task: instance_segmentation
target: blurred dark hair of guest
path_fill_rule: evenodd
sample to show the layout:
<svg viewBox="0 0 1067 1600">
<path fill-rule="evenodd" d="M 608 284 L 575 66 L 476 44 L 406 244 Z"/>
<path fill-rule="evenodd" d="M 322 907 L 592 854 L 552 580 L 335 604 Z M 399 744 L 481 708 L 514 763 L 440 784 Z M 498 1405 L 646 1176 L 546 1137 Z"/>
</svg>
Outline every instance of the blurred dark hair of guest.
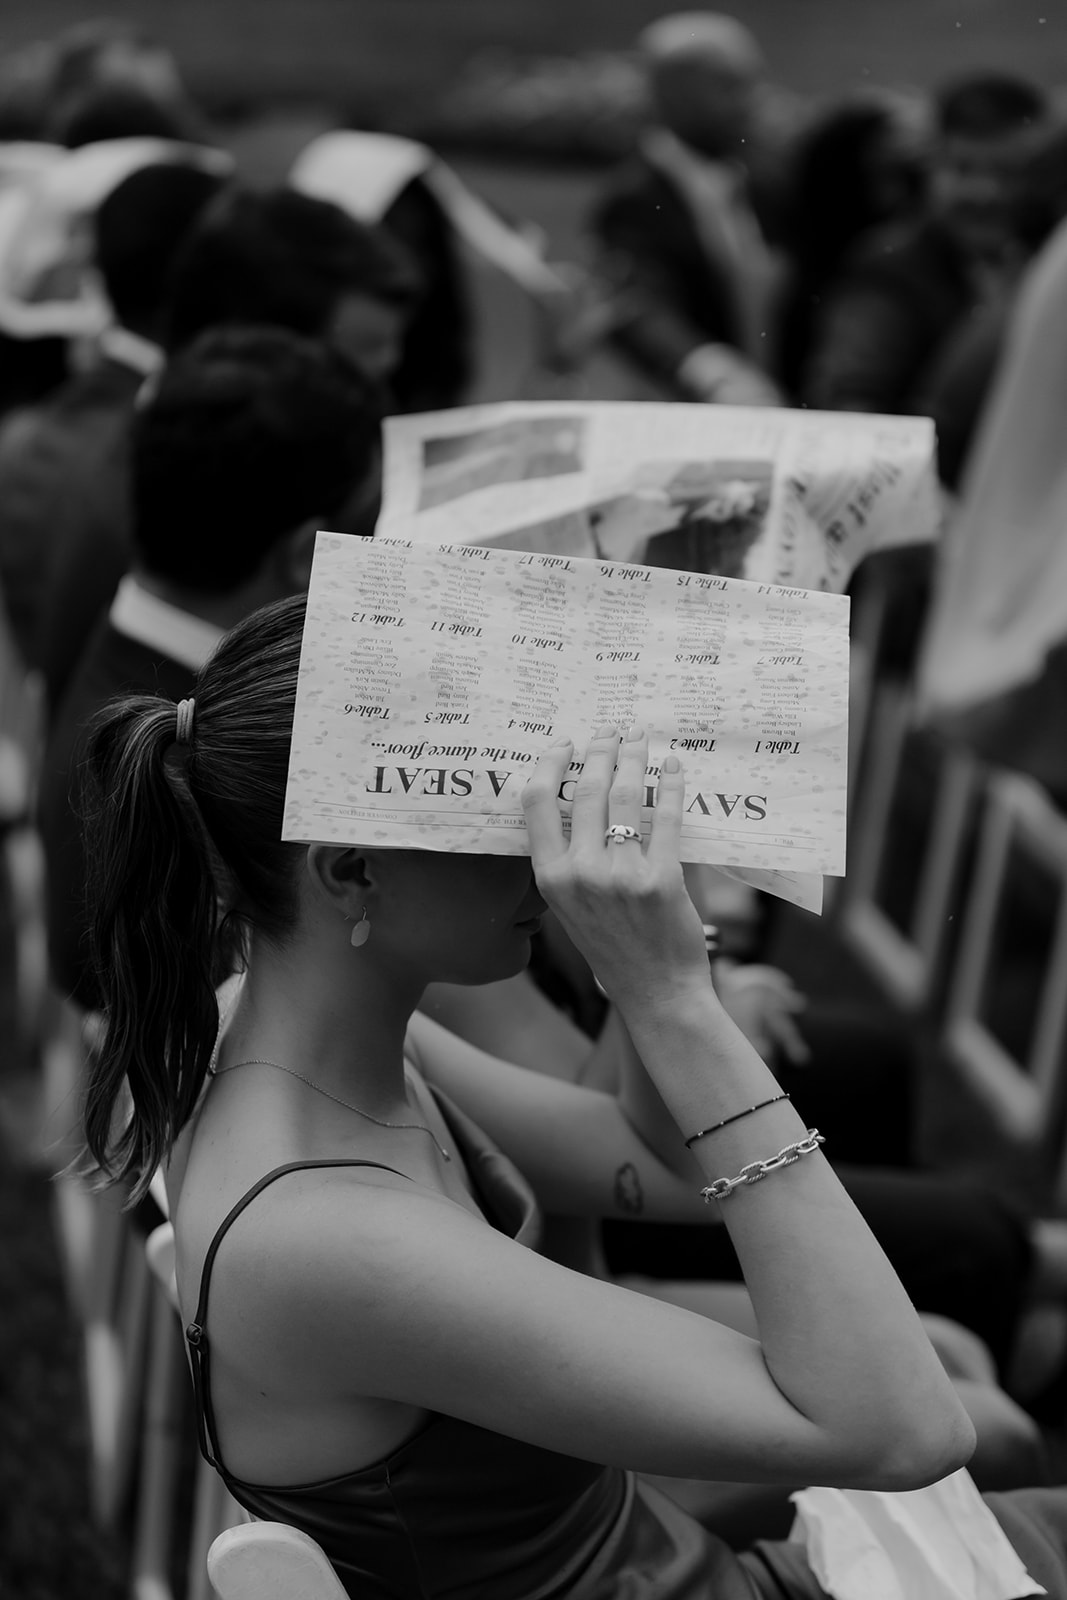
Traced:
<svg viewBox="0 0 1067 1600">
<path fill-rule="evenodd" d="M 796 392 L 805 366 L 823 295 L 854 244 L 872 229 L 916 216 L 923 202 L 925 171 L 925 129 L 922 109 L 912 100 L 890 91 L 870 88 L 836 100 L 813 118 L 795 146 L 785 187 L 788 198 L 783 240 L 789 261 L 789 272 L 783 296 L 779 334 L 780 374 L 788 393 Z"/>
<path fill-rule="evenodd" d="M 941 353 L 929 375 L 925 392 L 920 398 L 922 409 L 934 418 L 938 441 L 938 468 L 943 483 L 955 492 L 960 490 L 1009 335 L 1014 295 L 995 300 L 979 316 L 969 319 Z M 1067 125 L 1054 123 L 1035 136 L 1031 151 L 1020 171 L 1017 184 L 1017 234 L 1028 257 L 1037 254 L 1067 215 Z M 1059 330 L 1049 329 L 1049 336 L 1055 338 Z"/>
<path fill-rule="evenodd" d="M 204 132 L 200 118 L 185 104 L 162 100 L 137 83 L 110 82 L 94 86 L 70 102 L 64 114 L 55 119 L 56 140 L 71 149 L 106 140 L 136 137 L 148 137 L 184 142 L 203 142 Z"/>
<path fill-rule="evenodd" d="M 48 138 L 48 122 L 54 65 L 54 48 L 46 41 L 37 41 L 15 50 L 5 51 L 0 60 L 0 143 L 28 142 L 46 142 Z"/>
<path fill-rule="evenodd" d="M 0 418 L 10 411 L 35 404 L 49 397 L 69 378 L 71 372 L 67 338 L 50 336 L 25 340 L 0 331 Z"/>
<path fill-rule="evenodd" d="M 998 138 L 1037 126 L 1049 115 L 1047 98 L 1041 89 L 1027 80 L 1010 75 L 990 72 L 975 74 L 950 82 L 939 90 L 935 98 L 935 123 L 940 137 L 962 137 L 972 139 Z"/>
<path fill-rule="evenodd" d="M 1054 228 L 1067 216 L 1067 123 L 1057 121 L 1038 137 L 1021 174 L 1019 204 L 1020 227 L 1025 241 L 1034 251 L 1040 247 Z"/>
<path fill-rule="evenodd" d="M 837 265 L 855 240 L 869 229 L 916 213 L 921 204 L 926 150 L 922 112 L 915 102 L 890 91 L 871 88 L 848 95 L 828 106 L 810 122 L 796 144 L 790 170 L 791 205 L 787 240 L 792 258 L 806 265 Z"/>
<path fill-rule="evenodd" d="M 1049 105 L 1043 90 L 1023 79 L 997 73 L 974 74 L 945 86 L 935 98 L 935 136 L 930 173 L 929 207 L 941 226 L 968 256 L 995 258 L 1018 247 L 1017 220 L 1020 177 L 1038 134 L 1049 124 Z"/>
<path fill-rule="evenodd" d="M 99 206 L 93 224 L 95 262 L 118 322 L 158 344 L 163 338 L 162 320 L 168 303 L 173 262 L 196 220 L 224 185 L 223 177 L 191 165 L 166 161 L 138 169 L 117 185 Z"/>
<path fill-rule="evenodd" d="M 175 266 L 167 342 L 172 350 L 180 349 L 205 328 L 235 322 L 277 325 L 330 343 L 370 380 L 385 386 L 399 361 L 405 324 L 418 295 L 420 282 L 415 264 L 402 246 L 379 228 L 358 223 L 334 204 L 305 196 L 285 186 L 262 192 L 235 185 L 216 199 L 194 229 Z"/>
<path fill-rule="evenodd" d="M 135 414 L 131 450 L 134 564 L 189 595 L 225 595 L 241 589 L 261 573 L 270 550 L 304 525 L 360 534 L 372 534 L 380 500 L 380 415 L 372 388 L 344 359 L 324 345 L 278 328 L 230 327 L 210 330 L 169 361 L 150 400 Z M 292 592 L 306 584 L 306 570 L 281 587 L 279 592 Z"/>
<path fill-rule="evenodd" d="M 57 142 L 66 142 L 61 133 L 78 108 L 95 92 L 113 88 L 137 91 L 177 117 L 185 118 L 192 127 L 198 116 L 188 97 L 172 54 L 144 28 L 114 18 L 82 21 L 59 34 L 53 42 L 50 105 L 51 123 L 48 136 Z"/>
</svg>

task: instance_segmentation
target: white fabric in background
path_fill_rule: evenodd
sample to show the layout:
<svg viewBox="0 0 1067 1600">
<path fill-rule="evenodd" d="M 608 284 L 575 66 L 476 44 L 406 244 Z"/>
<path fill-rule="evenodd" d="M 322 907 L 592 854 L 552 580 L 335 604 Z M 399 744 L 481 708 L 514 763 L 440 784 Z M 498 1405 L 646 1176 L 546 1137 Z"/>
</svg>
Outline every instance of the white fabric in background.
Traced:
<svg viewBox="0 0 1067 1600">
<path fill-rule="evenodd" d="M 224 631 L 217 626 L 182 610 L 152 594 L 142 587 L 132 575 L 126 575 L 120 582 L 109 613 L 109 621 L 116 631 L 148 648 L 177 662 L 194 672 L 199 672 L 222 637 Z"/>
<path fill-rule="evenodd" d="M 0 330 L 23 339 L 49 336 L 94 337 L 113 319 L 111 311 L 89 268 L 91 249 L 91 219 L 99 205 L 128 176 L 146 166 L 164 162 L 182 163 L 225 176 L 233 170 L 233 159 L 223 151 L 171 140 L 140 137 L 104 140 L 67 151 L 48 146 L 30 147 L 36 158 L 6 168 L 0 161 Z"/>
<path fill-rule="evenodd" d="M 916 1491 L 893 1493 L 816 1487 L 792 1495 L 798 1515 L 790 1538 L 804 1545 L 813 1574 L 833 1600 L 1015 1600 L 1048 1592 L 1030 1577 L 996 1519 L 986 1505 L 965 1468 L 934 1484 Z"/>
<path fill-rule="evenodd" d="M 919 673 L 920 704 L 929 713 L 960 711 L 1016 688 L 1040 676 L 1048 652 L 1067 638 L 1067 291 L 1067 221 L 1042 250 L 1023 283 L 989 401 L 973 447 L 957 513 L 946 529 L 934 602 L 927 627 Z"/>
</svg>

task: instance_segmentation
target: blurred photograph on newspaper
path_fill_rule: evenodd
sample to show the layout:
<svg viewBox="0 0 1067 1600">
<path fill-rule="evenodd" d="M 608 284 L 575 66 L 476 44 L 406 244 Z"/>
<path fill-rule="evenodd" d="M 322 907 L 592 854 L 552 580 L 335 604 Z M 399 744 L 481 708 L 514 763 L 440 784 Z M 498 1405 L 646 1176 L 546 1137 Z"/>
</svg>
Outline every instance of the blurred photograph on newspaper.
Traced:
<svg viewBox="0 0 1067 1600">
<path fill-rule="evenodd" d="M 841 596 L 600 559 L 320 533 L 316 545 L 301 660 L 283 835 L 285 839 L 497 854 L 528 853 L 520 793 L 540 751 L 562 735 L 574 739 L 577 755 L 560 793 L 565 819 L 587 740 L 604 723 L 645 725 L 651 738 L 643 826 L 649 826 L 661 761 L 670 750 L 681 755 L 687 776 L 682 859 L 725 867 L 813 910 L 821 904 L 821 875 L 844 873 L 849 601 Z"/>
<path fill-rule="evenodd" d="M 930 419 L 659 403 L 528 403 L 492 405 L 387 420 L 382 533 L 421 542 L 467 542 L 512 549 L 623 561 L 842 593 L 857 563 L 872 550 L 932 539 L 940 520 Z"/>
<path fill-rule="evenodd" d="M 437 435 L 423 439 L 419 510 L 426 510 L 495 484 L 512 484 L 574 473 L 581 470 L 585 424 L 580 420 L 560 419 L 551 415 L 504 421 L 468 431 Z"/>
</svg>

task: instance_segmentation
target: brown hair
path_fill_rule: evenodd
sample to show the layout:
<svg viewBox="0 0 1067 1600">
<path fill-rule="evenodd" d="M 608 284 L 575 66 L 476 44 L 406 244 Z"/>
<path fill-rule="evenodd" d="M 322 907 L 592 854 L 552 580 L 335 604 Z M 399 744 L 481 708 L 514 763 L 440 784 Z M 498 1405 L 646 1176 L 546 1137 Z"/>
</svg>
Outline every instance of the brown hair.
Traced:
<svg viewBox="0 0 1067 1600">
<path fill-rule="evenodd" d="M 272 940 L 284 937 L 296 918 L 295 846 L 280 841 L 305 600 L 302 596 L 263 608 L 227 634 L 197 678 L 192 736 L 187 746 L 176 744 L 176 707 L 160 697 L 129 697 L 106 708 L 94 723 L 85 764 L 87 803 L 84 819 L 90 867 L 93 954 L 105 1003 L 104 1039 L 89 1068 L 84 1112 L 86 1166 L 106 1181 L 127 1183 L 132 1201 L 140 1198 L 197 1104 L 219 1029 L 215 985 L 241 966 L 246 933 L 253 927 Z"/>
</svg>

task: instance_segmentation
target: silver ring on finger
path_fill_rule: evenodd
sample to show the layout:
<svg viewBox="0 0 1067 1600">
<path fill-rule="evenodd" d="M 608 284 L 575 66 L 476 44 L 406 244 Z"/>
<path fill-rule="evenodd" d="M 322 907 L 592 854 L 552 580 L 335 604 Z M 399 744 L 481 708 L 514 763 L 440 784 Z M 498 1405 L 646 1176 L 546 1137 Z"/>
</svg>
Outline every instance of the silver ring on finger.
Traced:
<svg viewBox="0 0 1067 1600">
<path fill-rule="evenodd" d="M 624 824 L 615 824 L 608 827 L 605 833 L 605 842 L 617 845 L 622 845 L 632 841 L 640 843 L 642 838 L 640 830 Z"/>
</svg>

